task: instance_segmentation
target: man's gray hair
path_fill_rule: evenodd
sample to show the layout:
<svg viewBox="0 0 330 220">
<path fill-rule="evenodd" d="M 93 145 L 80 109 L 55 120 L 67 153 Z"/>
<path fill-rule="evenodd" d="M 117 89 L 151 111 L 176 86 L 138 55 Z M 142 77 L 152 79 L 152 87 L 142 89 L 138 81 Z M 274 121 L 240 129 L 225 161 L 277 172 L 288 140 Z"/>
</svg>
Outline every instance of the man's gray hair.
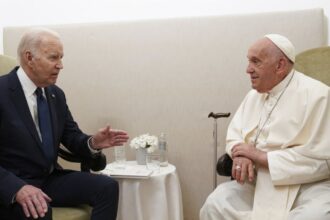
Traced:
<svg viewBox="0 0 330 220">
<path fill-rule="evenodd" d="M 38 49 L 42 41 L 44 36 L 52 36 L 57 38 L 60 39 L 60 37 L 58 33 L 50 29 L 46 28 L 42 28 L 38 27 L 39 28 L 33 28 L 25 32 L 22 37 L 20 41 L 19 45 L 17 49 L 17 54 L 19 63 L 21 64 L 24 53 L 28 50 L 34 55 L 38 55 Z"/>
</svg>

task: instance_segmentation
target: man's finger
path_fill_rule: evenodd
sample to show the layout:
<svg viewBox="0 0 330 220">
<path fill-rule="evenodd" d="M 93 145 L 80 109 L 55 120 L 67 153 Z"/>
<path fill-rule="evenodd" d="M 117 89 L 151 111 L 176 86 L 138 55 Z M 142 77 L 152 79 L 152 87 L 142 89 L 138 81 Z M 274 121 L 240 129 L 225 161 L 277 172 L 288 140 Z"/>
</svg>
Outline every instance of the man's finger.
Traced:
<svg viewBox="0 0 330 220">
<path fill-rule="evenodd" d="M 33 218 L 38 218 L 38 215 L 34 205 L 32 201 L 32 199 L 30 199 L 27 201 L 27 205 L 29 213 L 31 214 Z"/>
<path fill-rule="evenodd" d="M 236 179 L 235 176 L 236 178 L 236 173 L 235 166 L 237 165 L 233 164 L 232 169 L 232 176 L 235 180 Z"/>
<path fill-rule="evenodd" d="M 48 203 L 46 202 L 50 202 L 49 200 L 51 199 L 45 194 L 43 192 L 43 195 L 39 196 L 39 200 L 41 208 L 45 214 L 48 210 Z M 44 194 L 45 195 L 47 196 L 45 198 Z"/>
<path fill-rule="evenodd" d="M 248 170 L 249 180 L 251 183 L 254 179 L 254 165 L 253 164 L 249 164 Z"/>
<path fill-rule="evenodd" d="M 246 165 L 242 165 L 241 172 L 240 180 L 241 184 L 244 184 L 246 178 L 247 170 L 248 172 L 247 167 Z"/>
<path fill-rule="evenodd" d="M 37 197 L 39 196 L 34 196 L 32 200 L 33 203 L 36 210 L 38 216 L 40 217 L 44 217 L 47 210 L 47 209 L 45 210 L 43 206 L 44 206 L 43 203 L 45 203 L 45 199 L 41 196 Z"/>
<path fill-rule="evenodd" d="M 42 193 L 43 198 L 45 198 L 47 202 L 51 202 L 52 200 L 48 195 L 43 192 Z"/>
<path fill-rule="evenodd" d="M 22 205 L 23 211 L 26 217 L 29 218 L 30 217 L 30 213 L 26 203 L 23 203 Z"/>
</svg>

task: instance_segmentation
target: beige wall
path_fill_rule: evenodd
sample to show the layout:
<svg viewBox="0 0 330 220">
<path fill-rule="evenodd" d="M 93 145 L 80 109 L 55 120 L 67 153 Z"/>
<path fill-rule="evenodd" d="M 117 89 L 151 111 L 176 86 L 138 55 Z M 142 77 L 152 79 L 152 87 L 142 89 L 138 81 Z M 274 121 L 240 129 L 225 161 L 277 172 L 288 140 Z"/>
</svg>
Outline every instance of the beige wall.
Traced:
<svg viewBox="0 0 330 220">
<path fill-rule="evenodd" d="M 212 139 L 213 121 L 207 117 L 210 112 L 229 112 L 234 113 L 245 94 L 250 88 L 249 80 L 245 72 L 247 47 L 258 38 L 268 33 L 279 33 L 287 36 L 295 43 L 298 52 L 310 48 L 326 44 L 323 10 L 311 10 L 236 16 L 207 17 L 152 20 L 133 22 L 103 23 L 50 26 L 61 34 L 65 50 L 64 67 L 58 83 L 66 92 L 68 102 L 74 116 L 83 130 L 91 133 L 109 122 L 113 127 L 127 130 L 131 137 L 147 132 L 158 134 L 163 131 L 168 134 L 169 146 L 169 162 L 177 166 L 182 188 L 185 220 L 197 220 L 199 210 L 208 194 L 212 191 L 213 151 Z M 15 55 L 17 43 L 25 27 L 4 28 L 4 52 L 8 55 Z M 218 136 L 219 155 L 223 152 L 226 129 L 230 119 L 220 119 L 219 123 Z M 112 161 L 112 150 L 106 150 L 108 160 Z M 129 158 L 134 160 L 134 152 L 129 148 Z"/>
</svg>

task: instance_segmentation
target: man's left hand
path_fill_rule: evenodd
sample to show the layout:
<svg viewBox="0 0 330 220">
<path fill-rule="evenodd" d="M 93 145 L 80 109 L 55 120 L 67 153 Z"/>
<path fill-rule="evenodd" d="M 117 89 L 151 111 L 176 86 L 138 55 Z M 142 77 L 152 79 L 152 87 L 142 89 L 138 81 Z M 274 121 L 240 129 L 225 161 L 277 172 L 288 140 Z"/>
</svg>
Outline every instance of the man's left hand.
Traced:
<svg viewBox="0 0 330 220">
<path fill-rule="evenodd" d="M 251 144 L 242 143 L 235 145 L 232 149 L 232 156 L 233 158 L 238 157 L 245 157 L 253 161 L 254 163 L 264 167 L 268 168 L 268 162 L 267 153 L 256 148 L 254 144 Z"/>
</svg>

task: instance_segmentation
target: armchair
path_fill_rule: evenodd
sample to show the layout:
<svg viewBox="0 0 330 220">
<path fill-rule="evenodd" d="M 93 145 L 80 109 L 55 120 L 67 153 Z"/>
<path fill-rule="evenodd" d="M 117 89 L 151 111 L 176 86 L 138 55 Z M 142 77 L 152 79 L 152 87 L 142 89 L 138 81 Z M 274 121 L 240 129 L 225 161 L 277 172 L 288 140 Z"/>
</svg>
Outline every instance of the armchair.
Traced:
<svg viewBox="0 0 330 220">
<path fill-rule="evenodd" d="M 82 172 L 98 171 L 104 169 L 106 165 L 106 156 L 102 153 L 98 154 L 93 158 L 82 158 L 75 155 L 68 151 L 64 146 L 60 146 L 59 151 L 59 156 L 65 160 L 76 163 L 80 163 L 80 167 Z M 90 218 L 91 208 L 87 205 L 83 205 L 75 207 L 52 207 L 53 217 L 54 220 L 89 220 Z M 16 60 L 12 57 L 4 55 L 0 55 L 0 76 L 7 73 L 17 65 Z"/>
<path fill-rule="evenodd" d="M 296 59 L 294 67 L 297 71 L 301 72 L 326 84 L 330 87 L 330 46 L 315 48 L 304 51 L 296 55 Z M 231 176 L 232 163 L 232 159 L 230 158 L 228 154 L 224 154 L 219 158 L 217 163 L 216 168 L 218 175 L 223 176 Z"/>
</svg>

